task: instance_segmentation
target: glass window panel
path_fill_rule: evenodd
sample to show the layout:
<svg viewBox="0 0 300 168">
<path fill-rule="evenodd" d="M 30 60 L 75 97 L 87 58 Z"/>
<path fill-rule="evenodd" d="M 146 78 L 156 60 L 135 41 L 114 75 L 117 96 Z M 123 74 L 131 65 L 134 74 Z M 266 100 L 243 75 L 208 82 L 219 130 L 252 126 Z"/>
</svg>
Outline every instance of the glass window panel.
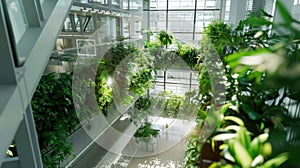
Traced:
<svg viewBox="0 0 300 168">
<path fill-rule="evenodd" d="M 134 24 L 134 35 L 135 37 L 139 37 L 141 34 L 141 25 L 142 25 L 141 21 L 135 21 Z"/>
<path fill-rule="evenodd" d="M 194 45 L 195 43 L 196 47 L 199 47 L 199 43 L 202 38 L 202 34 L 198 33 L 196 33 L 195 36 L 195 40 Z"/>
<path fill-rule="evenodd" d="M 108 1 L 106 0 L 93 0 L 93 2 L 98 2 L 102 4 L 108 4 Z"/>
<path fill-rule="evenodd" d="M 220 12 L 218 11 L 198 11 L 196 17 L 196 23 L 201 22 L 210 22 L 214 20 L 219 19 L 220 15 Z"/>
<path fill-rule="evenodd" d="M 122 18 L 122 33 L 125 38 L 128 38 L 129 36 L 129 31 L 130 27 L 129 22 L 129 18 Z"/>
<path fill-rule="evenodd" d="M 74 15 L 74 17 L 75 29 L 78 33 L 79 32 L 81 31 L 81 27 L 80 24 L 81 24 L 80 20 L 83 19 L 83 16 L 77 15 L 78 14 Z"/>
<path fill-rule="evenodd" d="M 127 0 L 123 0 L 123 9 L 127 10 L 129 6 L 129 2 Z"/>
<path fill-rule="evenodd" d="M 169 21 L 168 26 L 169 30 L 173 32 L 191 32 L 193 31 L 194 15 L 194 11 L 169 11 L 168 20 Z"/>
<path fill-rule="evenodd" d="M 119 6 L 120 4 L 120 0 L 112 0 L 112 5 L 116 5 Z"/>
<path fill-rule="evenodd" d="M 10 20 L 10 21 L 13 31 L 16 44 L 17 44 L 27 29 L 28 27 L 27 19 L 26 18 L 23 5 L 21 0 L 8 0 L 6 1 L 7 5 L 7 8 Z"/>
<path fill-rule="evenodd" d="M 68 32 L 72 31 L 72 26 L 71 22 L 70 15 L 65 19 L 64 26 L 64 31 Z"/>
<path fill-rule="evenodd" d="M 224 21 L 226 21 L 224 22 L 229 21 L 229 17 L 230 13 L 229 12 L 225 12 Z"/>
<path fill-rule="evenodd" d="M 143 4 L 142 5 L 142 1 L 138 0 L 130 0 L 129 2 L 129 6 L 130 10 L 134 10 L 141 9 Z"/>
<path fill-rule="evenodd" d="M 205 1 L 207 0 L 197 0 L 197 8 L 199 9 L 203 9 L 205 6 Z"/>
<path fill-rule="evenodd" d="M 193 39 L 193 34 L 191 33 L 173 33 L 174 37 L 180 41 L 186 43 L 193 43 L 194 42 Z"/>
<path fill-rule="evenodd" d="M 88 0 L 74 0 L 81 3 L 89 3 Z"/>
<path fill-rule="evenodd" d="M 94 23 L 92 17 L 88 22 L 86 27 L 85 32 L 93 32 L 94 30 Z"/>
<path fill-rule="evenodd" d="M 207 0 L 205 5 L 207 5 L 204 7 L 209 8 L 215 8 L 219 7 L 217 3 L 217 0 Z"/>
<path fill-rule="evenodd" d="M 169 9 L 194 9 L 195 7 L 195 0 L 169 0 Z"/>
<path fill-rule="evenodd" d="M 220 8 L 220 0 L 198 0 L 197 3 L 197 8 L 199 9 L 214 8 Z"/>
<path fill-rule="evenodd" d="M 150 0 L 150 10 L 153 9 L 167 9 L 167 1 L 165 0 Z"/>
<path fill-rule="evenodd" d="M 166 28 L 166 12 L 156 11 L 151 11 L 150 20 L 150 28 L 152 31 L 156 31 L 165 30 Z"/>
</svg>

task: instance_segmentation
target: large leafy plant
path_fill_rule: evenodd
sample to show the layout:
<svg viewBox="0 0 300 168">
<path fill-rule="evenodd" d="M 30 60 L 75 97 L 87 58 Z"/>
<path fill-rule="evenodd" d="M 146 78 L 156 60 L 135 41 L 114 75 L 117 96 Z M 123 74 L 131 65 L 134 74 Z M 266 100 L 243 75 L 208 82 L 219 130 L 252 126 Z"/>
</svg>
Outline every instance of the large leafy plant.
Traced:
<svg viewBox="0 0 300 168">
<path fill-rule="evenodd" d="M 31 102 L 32 107 L 38 136 L 38 139 L 41 151 L 42 157 L 43 162 L 46 167 L 57 167 L 60 163 L 72 154 L 72 149 L 71 144 L 67 141 L 67 137 L 71 134 L 78 122 L 72 99 L 71 79 L 71 75 L 67 74 L 56 74 L 52 73 L 42 77 L 38 85 Z"/>
<path fill-rule="evenodd" d="M 220 48 L 216 47 L 218 53 L 224 56 L 223 62 L 226 66 L 226 101 L 231 103 L 231 107 L 226 110 L 224 116 L 233 115 L 241 119 L 245 124 L 245 130 L 251 132 L 250 144 L 257 137 L 264 133 L 267 127 L 270 131 L 268 140 L 273 146 L 272 156 L 286 151 L 294 153 L 289 155 L 292 159 L 298 148 L 295 144 L 299 139 L 299 135 L 297 118 L 291 116 L 290 112 L 293 108 L 285 103 L 289 99 L 299 105 L 299 90 L 296 86 L 299 76 L 295 67 L 299 64 L 299 35 L 299 30 L 293 26 L 300 23 L 292 18 L 289 13 L 281 3 L 277 0 L 277 6 L 281 14 L 284 19 L 284 23 L 273 23 L 268 20 L 270 16 L 262 11 L 262 16 L 251 16 L 239 24 L 237 28 L 230 31 L 226 35 L 222 40 L 214 39 L 217 35 L 208 36 L 210 40 L 215 41 L 216 45 L 220 45 Z M 205 106 L 202 106 L 203 112 L 208 110 L 204 108 L 208 107 L 212 104 L 208 101 L 212 98 L 210 88 L 213 83 L 206 72 L 206 67 L 199 66 L 201 71 L 200 78 L 205 80 L 200 80 L 200 95 L 206 96 Z M 230 165 L 233 161 L 240 167 L 253 162 L 260 160 L 246 150 L 250 156 L 247 162 L 237 158 L 228 162 Z M 234 150 L 240 150 L 241 146 L 246 147 L 243 145 L 232 145 L 238 141 L 236 138 L 235 142 L 225 142 L 231 149 L 224 153 L 235 155 Z M 278 164 L 272 165 L 276 167 L 286 160 L 287 155 L 280 155 Z M 274 160 L 271 162 L 264 162 L 257 165 L 263 167 L 270 167 Z M 238 132 L 233 136 L 243 134 Z M 192 165 L 197 166 L 197 161 Z M 200 57 L 200 63 L 204 58 Z M 206 42 L 201 45 L 207 46 Z M 299 110 L 292 113 L 299 113 Z M 290 137 L 292 131 L 293 138 Z M 199 141 L 195 144 L 201 144 Z M 289 162 L 296 162 L 292 160 Z"/>
<path fill-rule="evenodd" d="M 101 61 L 98 66 L 97 75 L 95 78 L 95 86 L 96 98 L 100 112 L 101 110 L 106 117 L 108 114 L 108 109 L 107 109 L 110 103 L 112 103 L 113 99 L 112 91 L 112 87 L 109 85 L 112 79 L 110 79 L 110 78 L 107 71 L 103 61 Z"/>
<path fill-rule="evenodd" d="M 168 48 L 168 45 L 172 44 L 173 42 L 174 37 L 171 33 L 164 30 L 161 30 L 157 36 L 157 38 L 163 47 L 164 46 L 166 48 Z"/>
<path fill-rule="evenodd" d="M 219 147 L 221 150 L 221 155 L 222 157 L 219 162 L 217 162 L 211 165 L 210 168 L 220 167 L 256 167 L 265 168 L 278 167 L 288 159 L 288 153 L 283 153 L 278 155 L 271 158 L 269 157 L 272 153 L 272 148 L 271 143 L 267 141 L 269 136 L 269 132 L 266 132 L 257 136 L 252 139 L 251 134 L 245 127 L 244 122 L 240 118 L 233 116 L 225 116 L 221 129 L 219 129 L 219 134 L 212 137 L 212 141 L 223 141 L 224 143 Z M 235 124 L 227 124 L 231 122 Z"/>
<path fill-rule="evenodd" d="M 159 134 L 159 130 L 155 129 L 154 130 L 151 126 L 151 123 L 147 122 L 145 123 L 139 128 L 138 129 L 135 133 L 134 136 L 137 137 L 142 137 L 144 138 L 153 136 L 157 136 Z"/>
<path fill-rule="evenodd" d="M 194 68 L 196 66 L 198 59 L 199 52 L 194 45 L 189 43 L 181 45 L 179 42 L 178 49 L 178 53 L 179 57 L 183 59 L 191 68 Z"/>
</svg>

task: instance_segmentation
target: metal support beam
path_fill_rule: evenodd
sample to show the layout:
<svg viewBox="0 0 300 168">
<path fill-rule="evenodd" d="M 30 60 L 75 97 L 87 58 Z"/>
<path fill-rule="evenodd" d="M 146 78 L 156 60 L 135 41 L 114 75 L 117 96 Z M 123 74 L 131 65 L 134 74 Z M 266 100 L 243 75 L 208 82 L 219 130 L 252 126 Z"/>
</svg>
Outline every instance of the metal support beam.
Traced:
<svg viewBox="0 0 300 168">
<path fill-rule="evenodd" d="M 0 85 L 12 84 L 16 84 L 16 78 L 13 59 L 13 54 L 11 48 L 11 42 L 9 38 L 6 21 L 5 21 L 3 4 L 1 2 L 0 5 L 0 49 L 1 53 L 0 70 Z M 1 106 L 1 101 L 0 103 L 0 108 Z M 3 100 L 5 99 L 0 99 Z"/>
<path fill-rule="evenodd" d="M 24 167 L 40 168 L 43 166 L 42 164 L 39 146 L 37 137 L 37 133 L 36 133 L 34 120 L 31 107 L 32 106 L 28 105 L 26 112 L 17 132 L 15 138 L 16 145 L 19 158 L 21 166 Z"/>
<path fill-rule="evenodd" d="M 37 26 L 37 27 L 41 26 L 41 22 L 40 19 L 41 21 L 40 15 L 37 4 L 35 0 L 22 0 L 24 8 L 26 9 L 25 12 L 26 16 L 29 26 L 35 26 L 33 27 Z"/>
<path fill-rule="evenodd" d="M 11 158 L 5 159 L 5 160 L 2 165 L 1 168 L 20 168 L 20 164 L 19 159 L 18 157 L 13 157 L 15 158 Z"/>
<path fill-rule="evenodd" d="M 46 66 L 55 44 L 57 37 L 61 30 L 64 21 L 72 5 L 72 0 L 59 0 L 53 10 L 38 38 L 36 41 L 35 45 L 32 49 L 28 58 L 25 64 L 26 70 L 24 76 L 26 80 L 26 85 L 28 88 L 29 98 L 31 98 L 39 81 L 40 77 L 41 77 Z M 45 6 L 46 0 L 44 4 Z"/>
<path fill-rule="evenodd" d="M 6 152 L 10 144 L 14 138 L 23 119 L 26 109 L 30 103 L 30 99 L 32 98 L 33 94 L 46 66 L 58 35 L 61 30 L 61 26 L 72 5 L 73 0 L 61 0 L 57 1 L 53 0 L 45 0 L 43 4 L 43 12 L 47 14 L 46 17 L 45 24 L 40 29 L 36 38 L 32 37 L 27 40 L 34 42 L 30 49 L 27 60 L 23 66 L 19 68 L 17 74 L 13 60 L 13 56 L 17 56 L 12 51 L 11 41 L 7 27 L 4 12 L 4 1 L 0 1 L 0 49 L 1 53 L 0 70 L 0 134 L 6 136 L 1 136 L 0 155 L 0 167 L 7 164 Z M 22 137 L 24 142 L 28 140 L 34 145 L 31 147 L 35 157 L 38 158 L 38 149 L 35 145 L 39 144 L 33 139 L 29 139 Z M 29 124 L 34 122 L 26 114 L 28 127 L 28 132 L 33 132 L 34 126 Z M 41 165 L 37 159 L 34 164 L 38 167 Z M 22 163 L 28 164 L 21 157 Z M 26 8 L 25 11 L 32 9 L 32 8 Z"/>
</svg>

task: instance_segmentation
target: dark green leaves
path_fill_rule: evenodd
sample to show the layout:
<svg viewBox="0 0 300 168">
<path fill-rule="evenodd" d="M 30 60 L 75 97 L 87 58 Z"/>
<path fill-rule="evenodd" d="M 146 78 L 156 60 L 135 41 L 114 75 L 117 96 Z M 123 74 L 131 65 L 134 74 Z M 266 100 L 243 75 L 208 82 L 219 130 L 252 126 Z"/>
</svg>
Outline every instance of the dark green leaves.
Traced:
<svg viewBox="0 0 300 168">
<path fill-rule="evenodd" d="M 55 167 L 59 165 L 61 161 L 62 161 L 71 155 L 72 150 L 71 146 L 67 141 L 67 137 L 71 134 L 78 122 L 75 110 L 73 105 L 72 90 L 71 86 L 72 76 L 67 74 L 56 74 L 52 73 L 54 74 L 49 74 L 42 77 L 38 85 L 31 102 L 35 120 L 39 143 L 41 151 L 42 157 L 43 162 L 46 167 Z"/>
</svg>

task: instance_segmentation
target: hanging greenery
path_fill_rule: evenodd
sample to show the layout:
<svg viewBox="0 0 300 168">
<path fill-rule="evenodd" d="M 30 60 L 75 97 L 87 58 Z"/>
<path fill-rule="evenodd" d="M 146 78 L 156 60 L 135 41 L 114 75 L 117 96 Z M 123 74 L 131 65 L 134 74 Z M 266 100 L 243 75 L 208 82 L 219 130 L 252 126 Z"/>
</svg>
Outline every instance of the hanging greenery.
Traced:
<svg viewBox="0 0 300 168">
<path fill-rule="evenodd" d="M 95 78 L 95 86 L 96 98 L 98 105 L 100 111 L 106 116 L 108 115 L 108 109 L 107 109 L 109 104 L 112 103 L 113 99 L 112 91 L 112 87 L 108 85 L 112 82 L 108 80 L 111 80 L 106 69 L 105 63 L 102 61 L 98 64 L 97 74 Z"/>
<path fill-rule="evenodd" d="M 187 43 L 188 44 L 178 45 L 178 53 L 179 57 L 183 59 L 186 63 L 187 64 L 188 64 L 190 68 L 194 69 L 197 63 L 198 59 L 199 52 L 193 44 Z"/>
<path fill-rule="evenodd" d="M 164 30 L 161 30 L 157 36 L 156 38 L 158 39 L 162 46 L 165 46 L 163 47 L 168 48 L 168 45 L 172 44 L 173 42 L 174 37 L 171 33 Z"/>
</svg>

